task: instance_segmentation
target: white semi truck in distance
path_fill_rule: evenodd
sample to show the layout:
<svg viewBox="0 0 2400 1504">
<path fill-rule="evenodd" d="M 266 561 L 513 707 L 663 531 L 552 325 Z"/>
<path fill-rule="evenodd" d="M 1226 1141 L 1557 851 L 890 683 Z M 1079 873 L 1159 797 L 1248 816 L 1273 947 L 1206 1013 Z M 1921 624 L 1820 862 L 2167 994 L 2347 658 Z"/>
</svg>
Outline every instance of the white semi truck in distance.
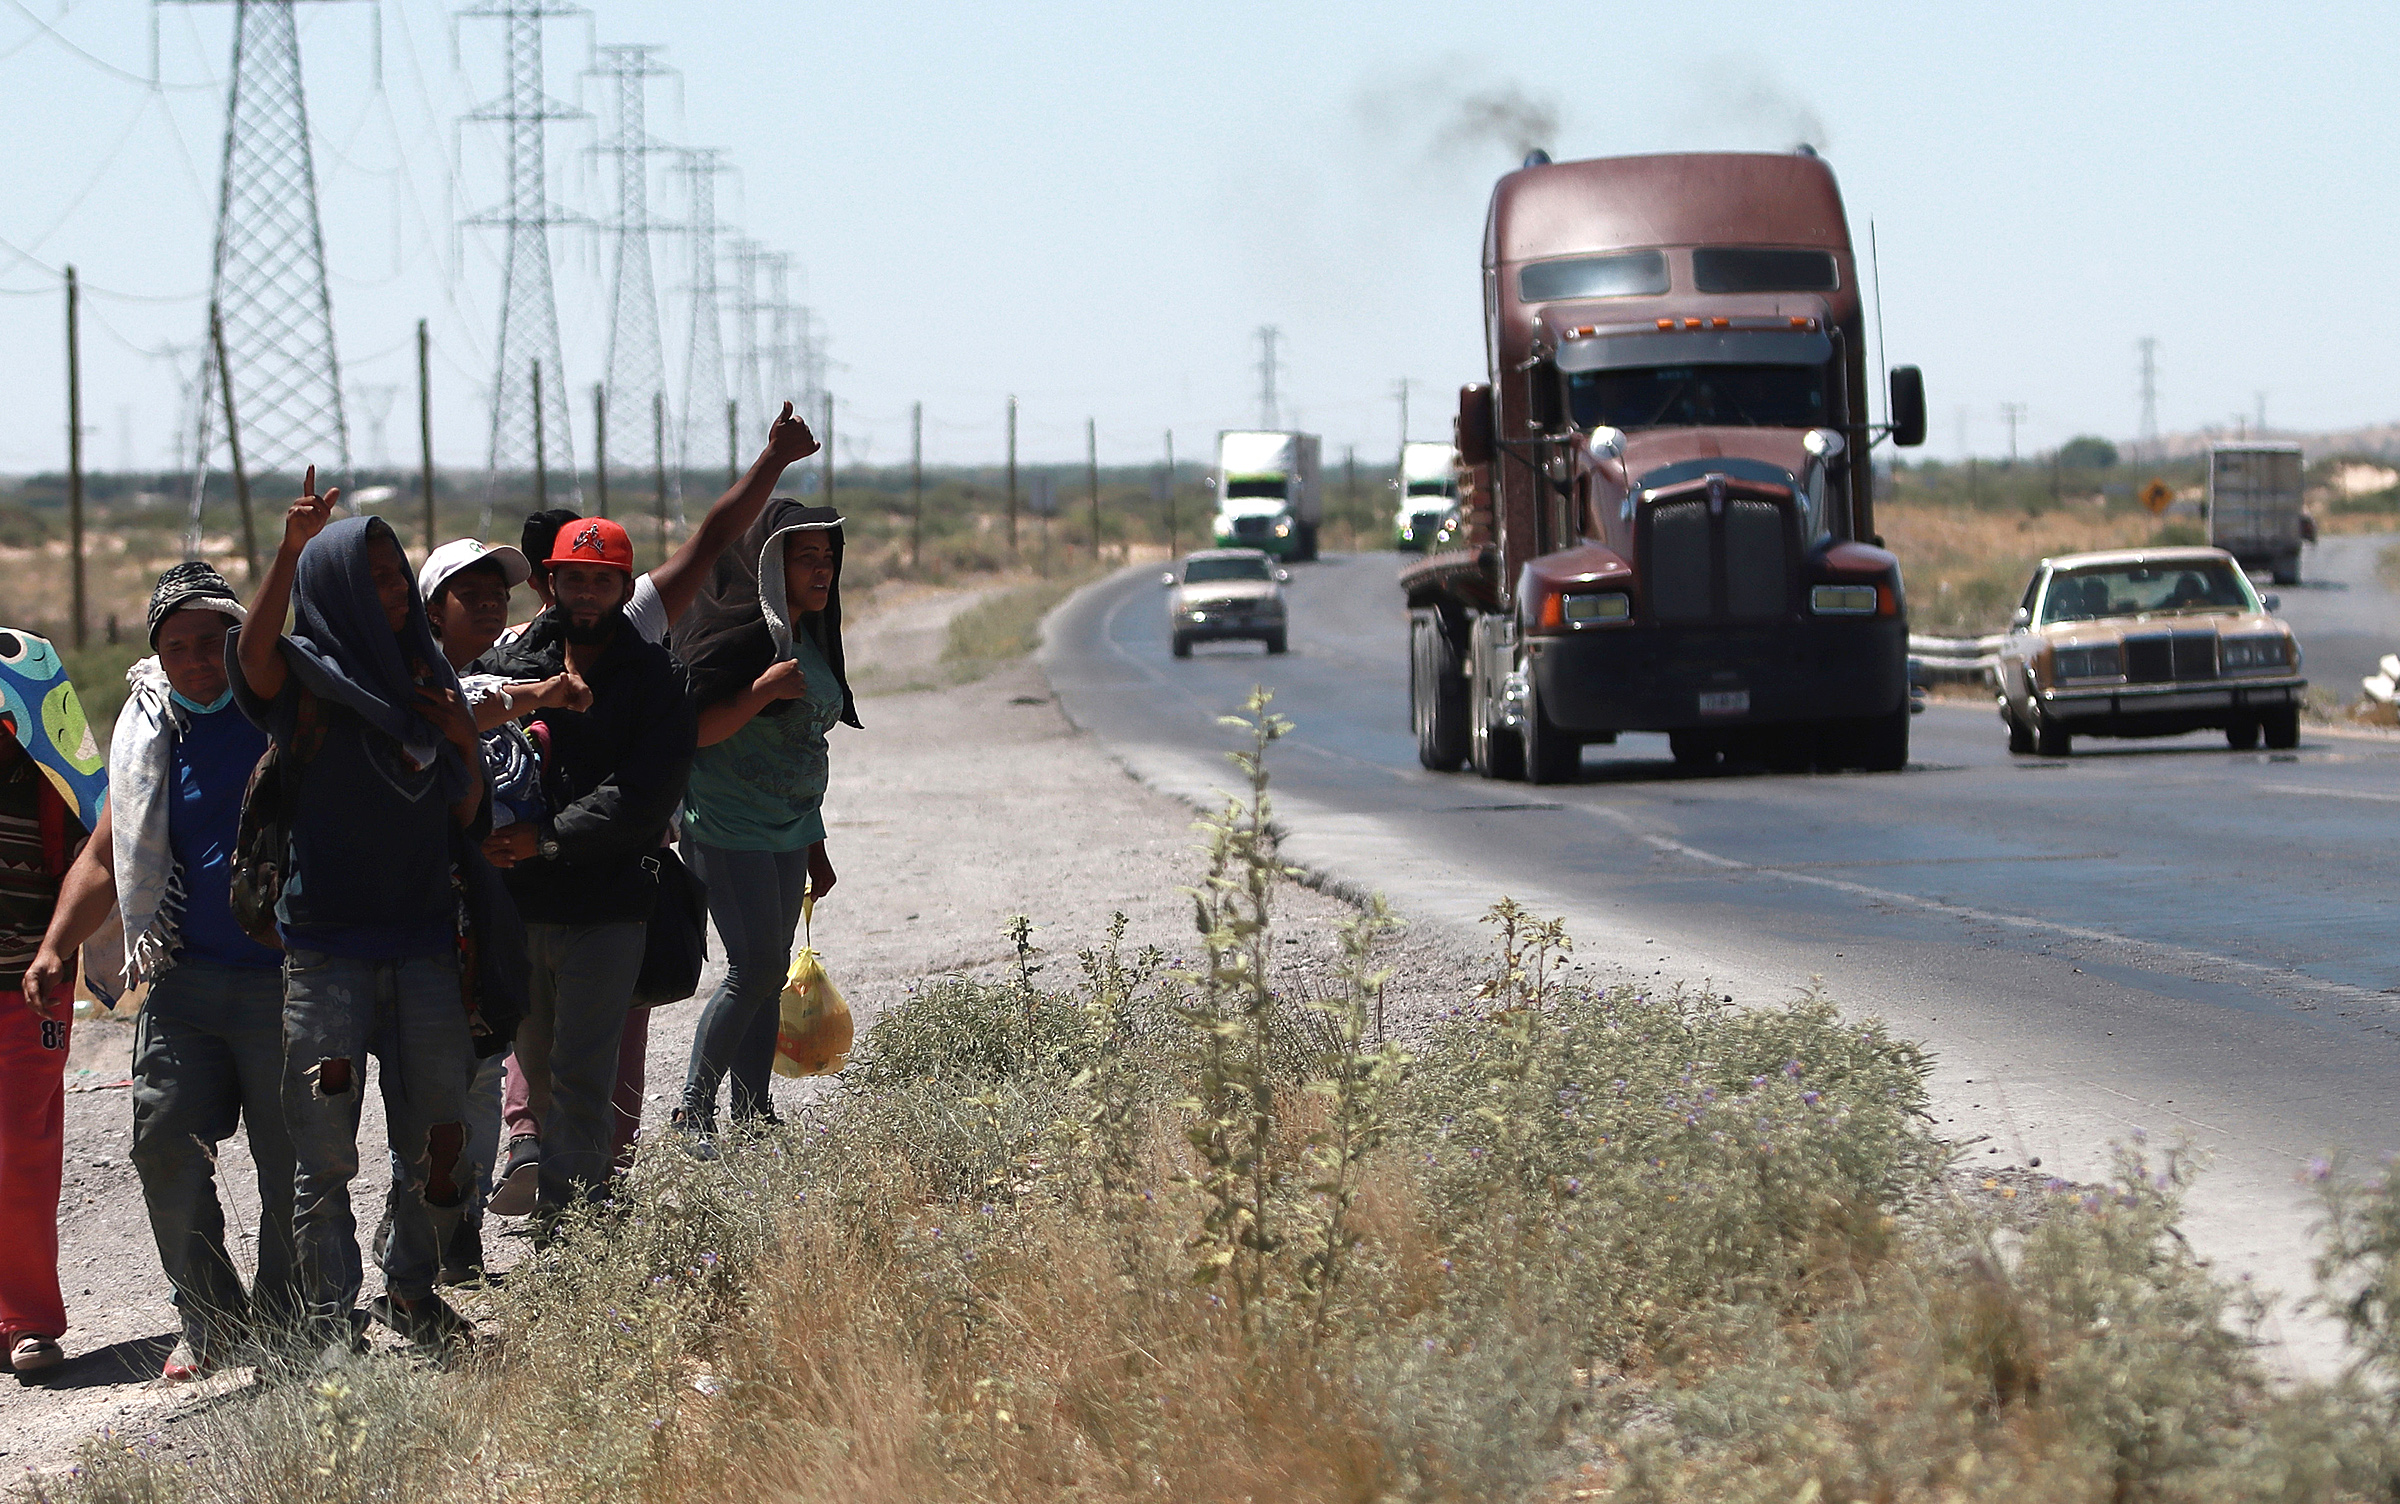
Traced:
<svg viewBox="0 0 2400 1504">
<path fill-rule="evenodd" d="M 1218 462 L 1213 481 L 1218 496 L 1214 532 L 1218 548 L 1257 548 L 1277 558 L 1304 561 L 1316 559 L 1322 511 L 1319 435 L 1290 432 L 1263 431 L 1226 431 L 1219 434 Z"/>
<path fill-rule="evenodd" d="M 1456 447 L 1448 442 L 1419 442 L 1403 443 L 1394 487 L 1397 491 L 1394 542 L 1399 551 L 1426 552 L 1443 523 L 1457 503 Z"/>
<path fill-rule="evenodd" d="M 2299 584 L 2301 549 L 2309 531 L 2303 515 L 2304 487 L 2302 449 L 2295 443 L 2214 444 L 2209 451 L 2208 482 L 2209 543 L 2232 553 L 2245 570 L 2267 570 L 2277 585 Z"/>
</svg>

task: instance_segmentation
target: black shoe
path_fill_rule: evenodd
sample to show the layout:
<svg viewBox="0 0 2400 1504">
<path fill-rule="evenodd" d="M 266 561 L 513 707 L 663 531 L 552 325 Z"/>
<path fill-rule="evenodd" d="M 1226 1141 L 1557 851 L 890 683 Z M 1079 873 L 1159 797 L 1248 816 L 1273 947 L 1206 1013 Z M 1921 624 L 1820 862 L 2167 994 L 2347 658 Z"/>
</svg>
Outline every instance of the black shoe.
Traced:
<svg viewBox="0 0 2400 1504">
<path fill-rule="evenodd" d="M 719 1157 L 714 1141 L 714 1128 L 704 1115 L 693 1109 L 679 1108 L 672 1113 L 671 1124 L 673 1130 L 684 1140 L 687 1149 L 696 1160 L 713 1161 Z"/>
<path fill-rule="evenodd" d="M 368 1308 L 373 1317 L 420 1349 L 437 1352 L 469 1346 L 473 1341 L 473 1325 L 434 1293 L 405 1305 L 387 1293 L 373 1298 Z"/>
<path fill-rule="evenodd" d="M 436 1283 L 443 1286 L 456 1286 L 498 1281 L 485 1270 L 480 1227 L 462 1221 L 444 1251 Z"/>
</svg>

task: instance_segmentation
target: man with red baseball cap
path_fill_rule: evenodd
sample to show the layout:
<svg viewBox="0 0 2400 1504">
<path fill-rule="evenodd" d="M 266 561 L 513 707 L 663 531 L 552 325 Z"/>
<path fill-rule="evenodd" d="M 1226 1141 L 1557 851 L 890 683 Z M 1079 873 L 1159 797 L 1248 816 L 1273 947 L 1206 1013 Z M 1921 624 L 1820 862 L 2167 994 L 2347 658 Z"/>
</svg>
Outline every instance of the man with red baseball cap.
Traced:
<svg viewBox="0 0 2400 1504">
<path fill-rule="evenodd" d="M 632 542 L 620 524 L 603 518 L 578 520 L 560 529 L 545 562 L 556 603 L 513 641 L 496 648 L 475 666 L 514 681 L 548 679 L 570 668 L 590 690 L 587 709 L 540 709 L 547 747 L 544 776 L 552 808 L 546 819 L 503 826 L 484 845 L 487 856 L 504 869 L 528 935 L 531 1006 L 515 1040 L 532 1110 L 545 1129 L 536 1205 L 546 1219 L 605 1187 L 610 1172 L 611 1108 L 619 1041 L 642 958 L 655 883 L 642 861 L 657 849 L 682 794 L 695 745 L 695 714 L 682 670 L 662 647 L 643 638 L 624 617 L 634 582 Z"/>
</svg>

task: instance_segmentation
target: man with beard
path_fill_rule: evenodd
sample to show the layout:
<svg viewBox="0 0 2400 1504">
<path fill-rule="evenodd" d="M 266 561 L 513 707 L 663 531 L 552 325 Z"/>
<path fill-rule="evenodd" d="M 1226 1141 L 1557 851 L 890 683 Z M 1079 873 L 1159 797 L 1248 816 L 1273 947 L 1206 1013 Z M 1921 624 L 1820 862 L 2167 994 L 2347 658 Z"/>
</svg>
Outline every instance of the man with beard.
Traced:
<svg viewBox="0 0 2400 1504">
<path fill-rule="evenodd" d="M 531 977 L 530 1011 L 516 1038 L 532 1112 L 545 1128 L 537 1197 L 537 1213 L 548 1222 L 579 1197 L 598 1195 L 610 1176 L 610 1114 L 619 1040 L 642 959 L 655 885 L 642 860 L 657 849 L 682 795 L 695 746 L 696 718 L 682 671 L 663 648 L 644 639 L 623 615 L 634 585 L 633 548 L 624 528 L 607 519 L 584 519 L 561 529 L 545 562 L 556 603 L 514 640 L 476 665 L 513 682 L 548 680 L 570 669 L 589 690 L 588 709 L 545 708 L 535 714 L 547 743 L 544 772 L 549 814 L 495 830 L 483 849 L 503 869 L 527 930 Z"/>
</svg>

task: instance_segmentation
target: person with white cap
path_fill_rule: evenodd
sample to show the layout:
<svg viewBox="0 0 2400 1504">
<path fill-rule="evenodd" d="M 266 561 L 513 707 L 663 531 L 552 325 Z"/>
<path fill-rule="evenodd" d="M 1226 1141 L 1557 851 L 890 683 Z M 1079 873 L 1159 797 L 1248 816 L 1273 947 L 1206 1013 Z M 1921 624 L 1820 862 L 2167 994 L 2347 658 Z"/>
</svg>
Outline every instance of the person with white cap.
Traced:
<svg viewBox="0 0 2400 1504">
<path fill-rule="evenodd" d="M 104 996 L 147 981 L 151 990 L 135 1025 L 132 1160 L 140 1177 L 151 1226 L 181 1320 L 181 1338 L 161 1372 L 169 1384 L 198 1378 L 236 1358 L 258 1332 L 298 1317 L 292 1246 L 293 1157 L 281 1107 L 283 957 L 243 932 L 228 907 L 230 872 L 244 790 L 268 743 L 267 734 L 234 708 L 224 649 L 227 633 L 247 616 L 229 584 L 206 562 L 190 561 L 164 572 L 147 611 L 152 655 L 128 670 L 130 693 L 110 742 L 110 797 L 93 838 L 67 876 L 55 917 L 28 974 L 30 981 L 67 974 L 75 951 L 121 908 L 126 942 L 122 978 L 92 977 Z M 217 1146 L 232 1135 L 243 1123 L 256 1172 L 260 1219 L 255 1276 L 247 1293 L 226 1246 L 224 1213 L 216 1192 Z"/>
<path fill-rule="evenodd" d="M 570 669 L 540 681 L 512 683 L 494 675 L 468 673 L 468 666 L 490 649 L 507 623 L 510 592 L 529 577 L 532 568 L 519 548 L 459 538 L 434 549 L 419 569 L 418 581 L 429 624 L 476 720 L 485 771 L 492 788 L 492 819 L 495 830 L 517 822 L 538 822 L 544 813 L 536 748 L 517 720 L 537 709 L 588 709 L 591 692 Z M 478 1059 L 464 1106 L 468 1141 L 461 1157 L 475 1187 L 458 1227 L 441 1251 L 439 1282 L 465 1284 L 483 1277 L 482 1224 L 498 1150 L 504 1070 L 512 1052 L 503 1051 Z M 379 1244 L 388 1245 L 400 1221 L 423 1216 L 416 1198 L 397 1194 L 404 1177 L 396 1173 Z"/>
</svg>

